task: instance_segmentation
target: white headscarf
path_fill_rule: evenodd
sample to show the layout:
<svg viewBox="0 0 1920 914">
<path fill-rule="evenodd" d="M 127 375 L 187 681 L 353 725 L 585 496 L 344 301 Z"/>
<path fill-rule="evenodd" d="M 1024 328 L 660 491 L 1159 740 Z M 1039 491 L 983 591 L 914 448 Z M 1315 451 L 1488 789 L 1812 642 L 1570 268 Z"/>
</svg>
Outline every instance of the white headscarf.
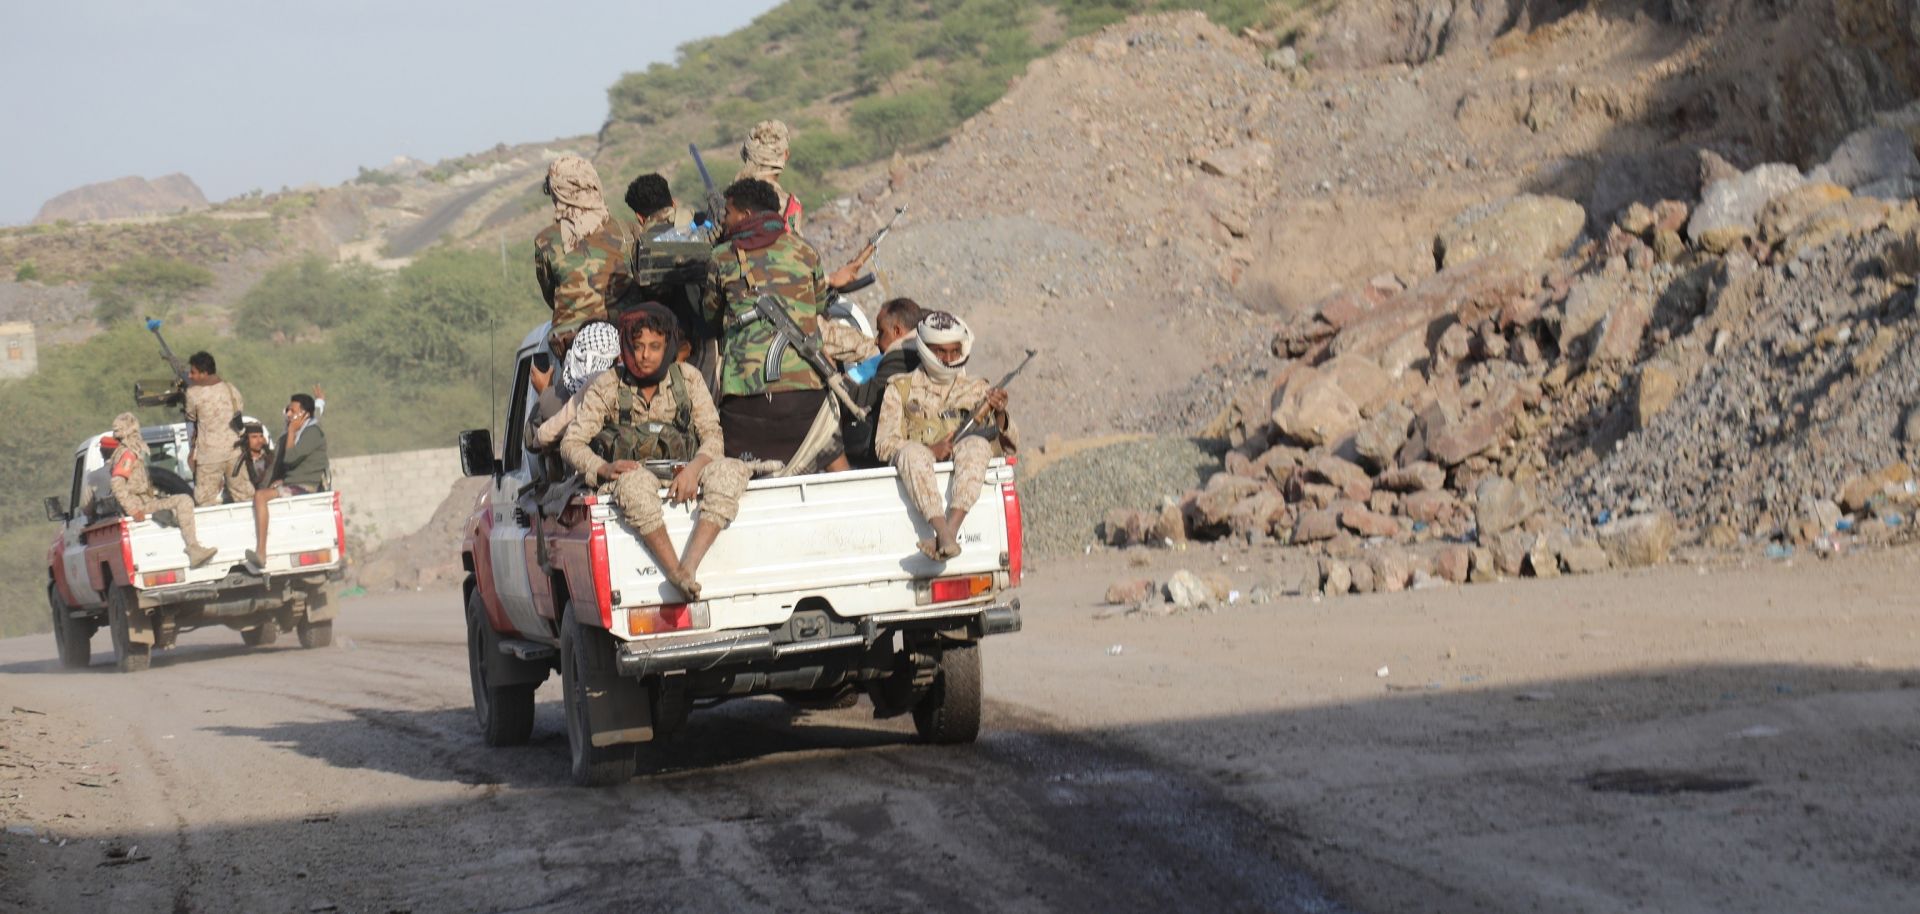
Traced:
<svg viewBox="0 0 1920 914">
<path fill-rule="evenodd" d="M 619 335 L 613 324 L 598 320 L 582 325 L 569 347 L 561 367 L 560 382 L 569 397 L 576 394 L 596 375 L 610 368 L 620 353 Z"/>
<path fill-rule="evenodd" d="M 915 346 L 920 358 L 921 369 L 936 383 L 948 383 L 957 377 L 970 358 L 973 335 L 967 324 L 955 315 L 945 311 L 930 311 L 916 327 Z M 961 357 L 957 362 L 950 364 L 943 361 L 928 347 L 933 344 L 953 344 L 961 344 Z"/>
</svg>

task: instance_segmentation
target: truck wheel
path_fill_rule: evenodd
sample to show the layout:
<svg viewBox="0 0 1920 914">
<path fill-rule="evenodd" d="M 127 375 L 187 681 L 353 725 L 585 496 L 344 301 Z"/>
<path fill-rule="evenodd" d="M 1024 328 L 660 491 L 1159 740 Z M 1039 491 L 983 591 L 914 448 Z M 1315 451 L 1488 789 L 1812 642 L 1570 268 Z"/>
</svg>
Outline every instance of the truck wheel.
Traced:
<svg viewBox="0 0 1920 914">
<path fill-rule="evenodd" d="M 982 674 L 978 643 L 950 643 L 942 651 L 935 680 L 914 707 L 913 714 L 916 731 L 922 739 L 934 744 L 953 744 L 971 742 L 977 738 L 982 714 Z"/>
<path fill-rule="evenodd" d="M 330 646 L 333 640 L 332 629 L 332 620 L 321 622 L 300 621 L 296 627 L 299 642 L 303 648 L 322 648 Z"/>
<path fill-rule="evenodd" d="M 63 667 L 71 669 L 85 668 L 91 663 L 91 640 L 98 627 L 90 621 L 71 618 L 69 610 L 60 599 L 54 585 L 49 585 L 48 592 L 49 602 L 52 612 L 58 655 Z"/>
<path fill-rule="evenodd" d="M 241 635 L 244 643 L 248 646 L 266 646 L 274 644 L 277 640 L 280 631 L 277 623 L 272 620 L 268 620 L 253 628 L 241 630 Z"/>
<path fill-rule="evenodd" d="M 116 666 L 119 671 L 125 673 L 144 671 L 150 667 L 151 645 L 135 642 L 131 639 L 129 630 L 131 613 L 145 612 L 138 607 L 137 598 L 131 588 L 124 585 L 114 585 L 110 588 L 108 600 L 110 629 L 116 656 Z"/>
<path fill-rule="evenodd" d="M 563 613 L 560 647 L 563 699 L 569 741 L 572 780 L 576 785 L 594 787 L 617 785 L 630 781 L 636 773 L 637 752 L 633 743 L 599 747 L 591 745 L 592 732 L 588 712 L 587 679 L 612 675 L 613 651 L 610 637 L 605 631 L 585 626 L 576 621 L 570 600 Z"/>
<path fill-rule="evenodd" d="M 469 667 L 475 714 L 486 744 L 495 747 L 525 745 L 529 740 L 534 721 L 536 683 L 494 686 L 488 684 L 487 661 L 490 651 L 498 650 L 477 588 L 469 598 L 466 613 Z"/>
</svg>

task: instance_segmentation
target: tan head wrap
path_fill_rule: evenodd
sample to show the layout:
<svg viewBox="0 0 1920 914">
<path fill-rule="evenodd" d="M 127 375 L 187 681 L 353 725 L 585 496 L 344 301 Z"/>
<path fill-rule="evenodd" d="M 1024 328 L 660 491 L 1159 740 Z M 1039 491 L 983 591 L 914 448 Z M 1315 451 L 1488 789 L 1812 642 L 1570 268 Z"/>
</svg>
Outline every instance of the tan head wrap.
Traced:
<svg viewBox="0 0 1920 914">
<path fill-rule="evenodd" d="M 113 419 L 111 428 L 113 436 L 125 447 L 129 448 L 144 458 L 149 455 L 149 449 L 142 436 L 140 422 L 132 412 L 123 412 Z"/>
<path fill-rule="evenodd" d="M 581 239 L 600 227 L 609 217 L 608 208 L 603 198 L 599 176 L 591 163 L 582 157 L 568 155 L 557 158 L 549 166 L 548 185 L 554 204 L 555 219 L 561 230 L 563 246 L 567 251 L 575 251 Z"/>
<path fill-rule="evenodd" d="M 790 142 L 790 130 L 784 122 L 777 120 L 766 120 L 755 125 L 748 135 L 741 149 L 741 156 L 745 164 L 737 177 L 763 179 L 779 176 L 784 170 Z"/>
</svg>

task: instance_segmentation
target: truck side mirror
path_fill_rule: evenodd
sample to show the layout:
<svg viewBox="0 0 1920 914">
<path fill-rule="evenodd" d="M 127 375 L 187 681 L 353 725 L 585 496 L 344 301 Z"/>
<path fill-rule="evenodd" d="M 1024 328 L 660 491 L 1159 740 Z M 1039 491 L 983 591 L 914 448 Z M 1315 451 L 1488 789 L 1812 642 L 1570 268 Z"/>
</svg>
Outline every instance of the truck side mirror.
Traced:
<svg viewBox="0 0 1920 914">
<path fill-rule="evenodd" d="M 70 513 L 66 511 L 59 496 L 47 496 L 44 500 L 44 505 L 48 521 L 64 523 L 71 519 Z"/>
<path fill-rule="evenodd" d="M 467 477 L 499 475 L 499 462 L 495 456 L 490 430 L 484 429 L 475 429 L 461 432 L 458 439 L 458 445 L 463 473 Z"/>
</svg>

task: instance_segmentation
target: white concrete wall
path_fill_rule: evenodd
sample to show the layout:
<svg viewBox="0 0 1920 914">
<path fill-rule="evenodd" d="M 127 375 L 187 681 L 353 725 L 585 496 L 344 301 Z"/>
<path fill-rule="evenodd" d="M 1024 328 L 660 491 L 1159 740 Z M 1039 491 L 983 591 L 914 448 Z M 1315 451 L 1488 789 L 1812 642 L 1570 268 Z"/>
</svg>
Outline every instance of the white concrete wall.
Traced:
<svg viewBox="0 0 1920 914">
<path fill-rule="evenodd" d="M 449 494 L 454 483 L 462 478 L 458 453 L 454 447 L 336 459 L 330 462 L 333 486 L 341 495 L 350 537 L 359 539 L 363 549 L 371 549 L 383 542 L 415 532 L 426 524 Z"/>
</svg>

